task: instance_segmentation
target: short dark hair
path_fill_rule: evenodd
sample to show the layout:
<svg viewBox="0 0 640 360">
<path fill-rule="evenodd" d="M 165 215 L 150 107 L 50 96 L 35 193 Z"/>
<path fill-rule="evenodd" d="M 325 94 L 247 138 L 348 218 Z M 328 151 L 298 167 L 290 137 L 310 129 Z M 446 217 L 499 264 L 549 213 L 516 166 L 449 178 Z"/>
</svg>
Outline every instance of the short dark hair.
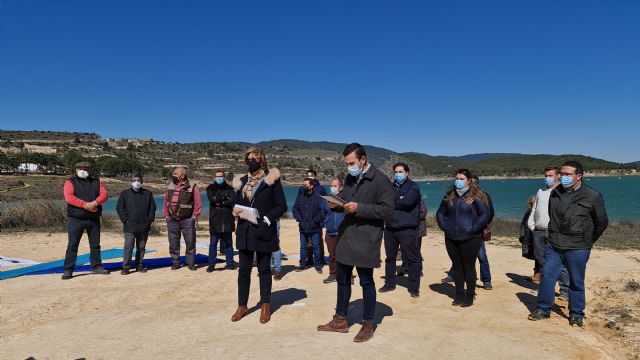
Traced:
<svg viewBox="0 0 640 360">
<path fill-rule="evenodd" d="M 136 174 L 131 177 L 134 178 L 139 178 L 142 183 L 143 181 L 143 176 L 139 173 Z"/>
<path fill-rule="evenodd" d="M 552 170 L 557 174 L 561 173 L 560 172 L 560 168 L 556 166 L 547 166 L 546 168 L 545 166 L 544 173 L 545 173 Z"/>
<path fill-rule="evenodd" d="M 350 154 L 355 152 L 356 157 L 359 161 L 363 156 L 366 156 L 366 152 L 364 147 L 358 143 L 352 143 L 348 145 L 347 145 L 343 151 L 343 156 L 347 156 Z"/>
<path fill-rule="evenodd" d="M 578 161 L 573 160 L 569 160 L 569 161 L 564 162 L 562 166 L 567 166 L 572 167 L 576 169 L 576 174 L 583 174 L 583 168 L 582 164 Z"/>
<path fill-rule="evenodd" d="M 395 171 L 395 168 L 399 166 L 402 166 L 405 172 L 410 172 L 410 169 L 408 165 L 404 162 L 398 162 L 394 164 L 392 169 Z"/>
<path fill-rule="evenodd" d="M 474 180 L 478 182 L 479 184 L 480 180 L 479 177 L 476 175 L 471 175 L 471 179 L 469 180 Z"/>
<path fill-rule="evenodd" d="M 216 169 L 214 173 L 214 175 L 218 173 L 222 173 L 226 175 L 225 171 L 222 169 Z"/>
<path fill-rule="evenodd" d="M 314 175 L 312 176 L 317 176 L 317 172 L 316 171 L 312 169 L 308 169 L 307 171 L 307 175 L 308 173 L 312 173 Z"/>
<path fill-rule="evenodd" d="M 308 181 L 310 184 L 315 186 L 315 180 L 313 178 L 307 177 L 305 178 L 304 178 L 303 182 Z"/>
</svg>

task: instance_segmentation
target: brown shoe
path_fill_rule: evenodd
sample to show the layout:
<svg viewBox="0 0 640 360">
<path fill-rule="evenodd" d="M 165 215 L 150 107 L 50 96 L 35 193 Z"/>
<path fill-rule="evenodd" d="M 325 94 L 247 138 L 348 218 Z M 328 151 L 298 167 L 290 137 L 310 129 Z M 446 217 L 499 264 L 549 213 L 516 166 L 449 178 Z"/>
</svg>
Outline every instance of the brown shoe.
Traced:
<svg viewBox="0 0 640 360">
<path fill-rule="evenodd" d="M 130 269 L 126 268 L 123 268 L 121 271 L 121 275 L 128 275 L 130 273 Z"/>
<path fill-rule="evenodd" d="M 540 283 L 541 278 L 541 274 L 539 273 L 534 273 L 534 275 L 530 278 L 532 282 L 536 283 Z"/>
<path fill-rule="evenodd" d="M 347 333 L 349 328 L 346 317 L 343 317 L 336 314 L 330 322 L 326 324 L 317 326 L 317 330 L 320 331 Z"/>
<path fill-rule="evenodd" d="M 268 322 L 269 322 L 271 313 L 270 312 L 270 305 L 269 303 L 265 303 L 261 305 L 260 323 L 265 324 Z"/>
<path fill-rule="evenodd" d="M 374 330 L 373 326 L 372 321 L 365 321 L 362 323 L 362 327 L 358 333 L 354 338 L 353 341 L 356 342 L 365 342 L 369 340 L 373 337 L 374 333 Z"/>
<path fill-rule="evenodd" d="M 282 279 L 282 275 L 280 271 L 275 271 L 273 277 L 274 280 L 278 281 Z"/>
<path fill-rule="evenodd" d="M 248 310 L 247 306 L 238 306 L 238 307 L 235 313 L 232 315 L 231 320 L 232 322 L 236 322 L 243 318 L 248 312 Z"/>
<path fill-rule="evenodd" d="M 143 267 L 137 267 L 137 272 L 144 273 L 148 272 L 147 271 L 147 268 Z"/>
</svg>

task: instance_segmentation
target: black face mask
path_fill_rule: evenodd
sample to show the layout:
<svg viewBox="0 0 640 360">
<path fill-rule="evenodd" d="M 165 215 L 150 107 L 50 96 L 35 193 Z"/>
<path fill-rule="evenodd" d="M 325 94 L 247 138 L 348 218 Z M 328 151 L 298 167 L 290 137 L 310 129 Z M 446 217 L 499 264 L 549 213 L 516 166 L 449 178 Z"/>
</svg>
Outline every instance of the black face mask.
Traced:
<svg viewBox="0 0 640 360">
<path fill-rule="evenodd" d="M 172 176 L 171 179 L 173 183 L 177 185 L 179 181 L 179 178 L 175 176 Z"/>
<path fill-rule="evenodd" d="M 260 170 L 261 166 L 257 161 L 252 160 L 247 162 L 248 170 L 251 173 L 253 173 L 259 170 Z"/>
</svg>

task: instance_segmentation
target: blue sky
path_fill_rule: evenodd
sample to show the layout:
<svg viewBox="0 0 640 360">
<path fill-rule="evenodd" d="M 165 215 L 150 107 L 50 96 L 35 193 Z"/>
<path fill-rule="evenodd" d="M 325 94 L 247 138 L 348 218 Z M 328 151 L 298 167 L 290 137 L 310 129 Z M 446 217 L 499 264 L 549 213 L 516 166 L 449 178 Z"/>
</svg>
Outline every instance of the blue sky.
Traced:
<svg viewBox="0 0 640 360">
<path fill-rule="evenodd" d="M 285 138 L 347 142 L 356 141 L 402 151 L 417 151 L 430 154 L 459 155 L 482 152 L 579 153 L 622 162 L 640 160 L 636 144 L 640 128 L 640 1 L 344 1 L 99 1 L 0 1 L 0 129 L 88 131 L 107 137 L 147 137 L 170 141 L 258 141 Z"/>
</svg>

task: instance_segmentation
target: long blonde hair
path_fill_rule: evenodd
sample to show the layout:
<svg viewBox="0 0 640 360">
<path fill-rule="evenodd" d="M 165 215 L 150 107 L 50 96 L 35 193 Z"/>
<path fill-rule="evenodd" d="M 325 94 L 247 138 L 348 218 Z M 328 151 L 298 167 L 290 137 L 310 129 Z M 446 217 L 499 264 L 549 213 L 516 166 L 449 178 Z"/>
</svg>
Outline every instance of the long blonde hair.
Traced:
<svg viewBox="0 0 640 360">
<path fill-rule="evenodd" d="M 247 162 L 248 158 L 251 154 L 255 155 L 256 159 L 259 163 L 261 166 L 261 170 L 266 170 L 268 169 L 268 165 L 265 153 L 263 152 L 265 151 L 258 147 L 252 147 L 245 151 L 244 158 L 245 162 Z"/>
</svg>

